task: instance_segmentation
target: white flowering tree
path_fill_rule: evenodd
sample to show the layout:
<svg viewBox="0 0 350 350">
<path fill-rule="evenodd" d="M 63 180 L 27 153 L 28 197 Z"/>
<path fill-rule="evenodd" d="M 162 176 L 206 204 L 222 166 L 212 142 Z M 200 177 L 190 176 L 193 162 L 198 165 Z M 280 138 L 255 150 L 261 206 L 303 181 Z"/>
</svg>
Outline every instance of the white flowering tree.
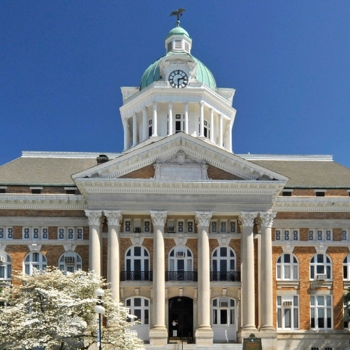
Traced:
<svg viewBox="0 0 350 350">
<path fill-rule="evenodd" d="M 44 271 L 35 271 L 32 277 L 21 273 L 14 274 L 12 286 L 2 288 L 0 296 L 6 307 L 0 307 L 0 349 L 11 350 L 22 350 L 35 348 L 50 349 L 87 349 L 93 344 L 97 342 L 97 317 L 94 310 L 97 300 L 95 293 L 96 289 L 106 287 L 104 281 L 91 273 L 80 271 L 65 274 L 55 268 L 49 268 Z M 102 344 L 104 348 L 127 350 L 143 349 L 143 342 L 137 338 L 135 333 L 131 331 L 132 323 L 128 322 L 129 310 L 112 298 L 110 290 L 106 288 L 103 299 L 105 311 L 102 332 Z"/>
</svg>

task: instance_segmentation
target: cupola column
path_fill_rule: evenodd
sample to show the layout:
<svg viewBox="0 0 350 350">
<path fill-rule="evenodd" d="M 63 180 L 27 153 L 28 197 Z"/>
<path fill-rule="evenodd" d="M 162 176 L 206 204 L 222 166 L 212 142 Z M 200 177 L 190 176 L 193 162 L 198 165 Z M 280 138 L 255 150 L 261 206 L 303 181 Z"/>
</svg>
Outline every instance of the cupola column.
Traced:
<svg viewBox="0 0 350 350">
<path fill-rule="evenodd" d="M 219 146 L 222 147 L 223 147 L 223 118 L 222 114 L 219 114 Z"/>
<path fill-rule="evenodd" d="M 210 140 L 211 142 L 215 142 L 214 139 L 215 141 L 214 135 L 215 131 L 214 122 L 214 112 L 213 108 L 210 108 Z"/>
<path fill-rule="evenodd" d="M 195 335 L 197 345 L 205 345 L 210 346 L 213 342 L 213 332 L 210 323 L 210 261 L 209 232 L 209 228 L 210 220 L 212 216 L 212 212 L 196 212 L 196 216 L 195 216 L 198 228 L 198 305 L 198 323 Z"/>
<path fill-rule="evenodd" d="M 128 120 L 126 119 L 123 120 L 124 136 L 124 150 L 125 150 L 129 149 L 130 145 L 130 136 L 129 131 Z"/>
<path fill-rule="evenodd" d="M 135 111 L 133 114 L 133 142 L 133 146 L 136 146 L 137 144 L 137 119 Z"/>
<path fill-rule="evenodd" d="M 120 223 L 122 219 L 121 211 L 104 211 L 104 215 L 106 216 L 108 224 L 108 254 L 107 277 L 107 281 L 110 285 L 112 292 L 112 296 L 116 301 L 120 301 L 120 281 L 119 277 L 120 271 L 120 245 L 119 243 Z"/>
<path fill-rule="evenodd" d="M 201 101 L 200 104 L 200 135 L 198 136 L 203 137 L 204 137 L 204 101 Z"/>
<path fill-rule="evenodd" d="M 256 331 L 255 320 L 255 309 L 254 286 L 254 279 L 255 275 L 254 268 L 254 233 L 253 235 L 254 220 L 257 216 L 257 212 L 242 212 L 241 217 L 243 225 L 243 231 L 241 241 L 242 269 L 242 308 L 243 312 L 242 317 L 242 327 L 243 331 Z"/>
<path fill-rule="evenodd" d="M 173 133 L 173 117 L 172 108 L 172 104 L 170 101 L 168 104 L 168 108 L 169 122 L 168 135 L 172 135 Z"/>
<path fill-rule="evenodd" d="M 87 216 L 89 224 L 89 270 L 94 271 L 97 276 L 101 276 L 101 226 L 100 219 L 102 214 L 102 210 L 85 210 L 85 215 Z"/>
<path fill-rule="evenodd" d="M 158 136 L 157 131 L 157 102 L 154 101 L 153 104 L 153 118 L 152 125 L 153 123 L 152 127 L 153 129 L 152 132 L 153 130 L 152 136 Z"/>
<path fill-rule="evenodd" d="M 185 102 L 184 110 L 185 116 L 185 129 L 184 131 L 187 135 L 188 133 L 188 102 Z"/>
<path fill-rule="evenodd" d="M 148 137 L 147 128 L 148 130 L 147 115 L 147 111 L 146 107 L 144 107 L 142 113 L 143 111 L 143 141 L 145 141 Z"/>
<path fill-rule="evenodd" d="M 153 248 L 153 310 L 154 308 L 153 317 L 153 325 L 150 331 L 150 344 L 154 346 L 165 346 L 167 343 L 167 330 L 165 324 L 165 265 L 164 228 L 167 215 L 167 211 L 151 211 L 151 217 L 154 229 Z"/>
<path fill-rule="evenodd" d="M 204 136 L 204 101 L 200 101 L 202 102 L 199 102 L 200 107 L 199 124 L 200 124 L 199 127 L 200 133 L 199 131 L 199 136 Z"/>
</svg>

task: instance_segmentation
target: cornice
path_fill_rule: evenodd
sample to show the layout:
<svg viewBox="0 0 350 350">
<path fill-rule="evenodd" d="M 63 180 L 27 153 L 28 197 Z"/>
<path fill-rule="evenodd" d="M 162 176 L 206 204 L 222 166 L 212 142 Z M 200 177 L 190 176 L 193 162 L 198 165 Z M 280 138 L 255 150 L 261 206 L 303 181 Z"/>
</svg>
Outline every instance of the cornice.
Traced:
<svg viewBox="0 0 350 350">
<path fill-rule="evenodd" d="M 299 197 L 277 197 L 274 203 L 272 210 L 278 212 L 341 212 L 345 212 L 350 211 L 350 197 L 305 197 L 307 198 Z"/>
<path fill-rule="evenodd" d="M 0 194 L 0 209 L 40 209 L 75 210 L 82 210 L 88 207 L 87 206 L 85 199 L 82 195 L 53 195 L 13 194 Z"/>
<path fill-rule="evenodd" d="M 170 157 L 180 151 L 184 152 L 191 157 L 203 160 L 209 164 L 247 180 L 270 180 L 274 179 L 274 183 L 277 180 L 287 182 L 288 178 L 245 160 L 231 153 L 183 133 L 179 133 L 165 138 L 159 141 L 123 155 L 110 162 L 105 163 L 92 169 L 81 172 L 72 176 L 74 180 L 85 177 L 108 178 L 117 178 L 144 167 L 155 163 L 158 158 L 163 158 Z"/>
</svg>

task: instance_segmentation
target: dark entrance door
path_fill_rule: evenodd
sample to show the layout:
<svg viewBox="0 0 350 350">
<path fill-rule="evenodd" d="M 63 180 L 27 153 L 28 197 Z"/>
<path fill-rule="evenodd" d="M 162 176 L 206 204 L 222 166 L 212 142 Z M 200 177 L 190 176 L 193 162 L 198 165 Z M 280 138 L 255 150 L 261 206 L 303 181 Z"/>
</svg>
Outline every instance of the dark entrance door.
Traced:
<svg viewBox="0 0 350 350">
<path fill-rule="evenodd" d="M 168 321 L 169 338 L 193 338 L 193 299 L 186 297 L 176 297 L 169 299 L 169 323 Z"/>
</svg>

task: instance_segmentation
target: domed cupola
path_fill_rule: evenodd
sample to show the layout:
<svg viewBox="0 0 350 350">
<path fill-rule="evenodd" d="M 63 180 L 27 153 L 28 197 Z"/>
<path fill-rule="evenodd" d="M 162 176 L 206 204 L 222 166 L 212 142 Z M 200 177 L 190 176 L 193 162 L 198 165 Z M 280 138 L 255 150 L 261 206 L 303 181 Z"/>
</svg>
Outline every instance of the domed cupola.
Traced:
<svg viewBox="0 0 350 350">
<path fill-rule="evenodd" d="M 217 88 L 213 74 L 203 63 L 191 54 L 192 40 L 189 34 L 180 24 L 179 18 L 184 9 L 180 9 L 171 13 L 178 16 L 177 21 L 177 26 L 170 30 L 165 39 L 165 55 L 149 65 L 143 73 L 139 87 L 122 87 L 124 105 L 120 108 L 124 131 L 124 151 L 129 149 L 145 142 L 152 142 L 161 137 L 166 137 L 181 132 L 198 138 L 231 152 L 232 146 L 232 136 L 231 132 L 236 112 L 232 107 L 232 101 L 234 94 L 234 89 Z"/>
</svg>

